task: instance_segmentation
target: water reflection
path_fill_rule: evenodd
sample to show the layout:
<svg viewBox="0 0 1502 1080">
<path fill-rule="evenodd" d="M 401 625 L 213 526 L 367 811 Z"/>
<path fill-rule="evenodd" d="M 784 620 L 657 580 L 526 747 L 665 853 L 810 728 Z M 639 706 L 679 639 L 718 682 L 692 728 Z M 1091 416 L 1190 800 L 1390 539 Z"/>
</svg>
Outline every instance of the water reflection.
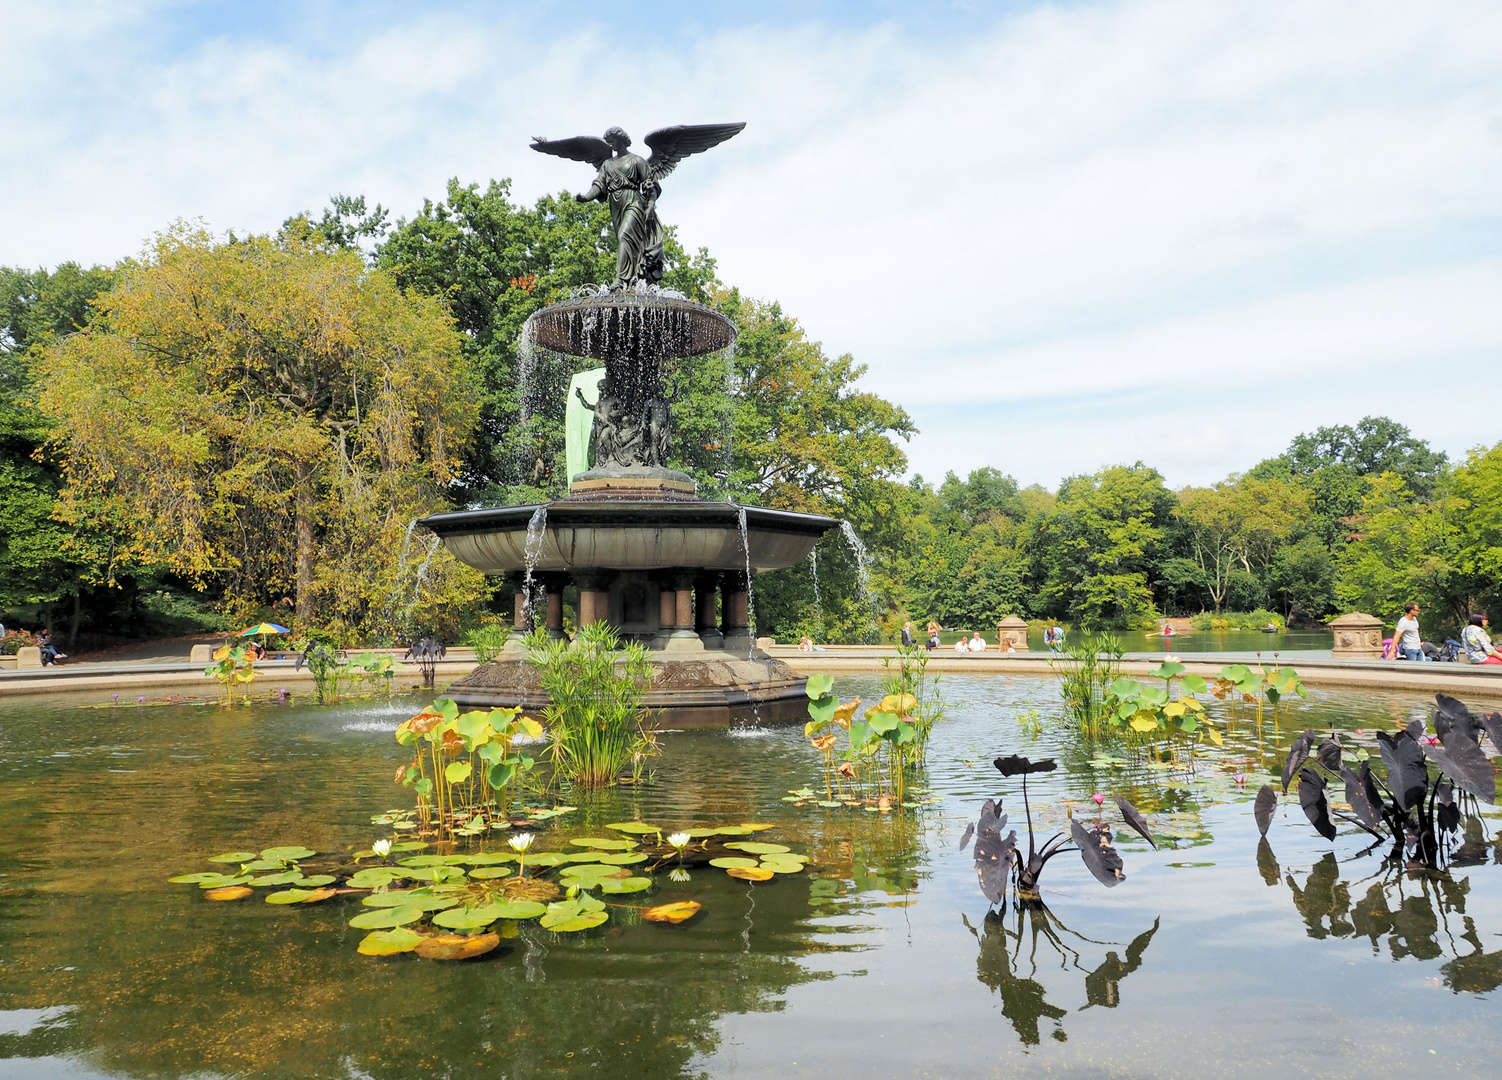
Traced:
<svg viewBox="0 0 1502 1080">
<path fill-rule="evenodd" d="M 1311 939 L 1367 937 L 1376 955 L 1384 951 L 1392 961 L 1451 959 L 1439 968 L 1441 982 L 1455 991 L 1482 993 L 1502 987 L 1502 952 L 1486 952 L 1475 920 L 1466 910 L 1471 880 L 1444 872 L 1404 870 L 1389 862 L 1375 875 L 1352 880 L 1343 876 L 1347 871 L 1331 852 L 1323 857 L 1300 879 L 1290 870 L 1283 878 Z"/>
<path fill-rule="evenodd" d="M 1039 905 L 1023 905 L 1014 909 L 1015 929 L 1007 926 L 1007 913 L 989 912 L 978 929 L 962 914 L 962 921 L 981 946 L 976 960 L 977 980 L 1000 995 L 1002 1013 L 1011 1023 L 1021 1043 L 1031 1046 L 1041 1043 L 1040 1021 L 1052 1021 L 1051 1039 L 1061 1042 L 1068 1041 L 1062 1022 L 1069 1010 L 1047 1002 L 1045 985 L 1039 980 L 1040 962 L 1051 968 L 1056 957 L 1061 969 L 1082 971 L 1087 1002 L 1079 1011 L 1096 1006 L 1115 1008 L 1120 1002 L 1120 982 L 1141 966 L 1144 953 L 1160 925 L 1159 920 L 1125 946 L 1125 960 L 1115 951 L 1119 944 L 1086 938 L 1067 928 L 1051 910 Z M 1065 940 L 1066 934 L 1092 952 L 1104 946 L 1108 951 L 1094 968 L 1085 966 L 1084 953 Z"/>
</svg>

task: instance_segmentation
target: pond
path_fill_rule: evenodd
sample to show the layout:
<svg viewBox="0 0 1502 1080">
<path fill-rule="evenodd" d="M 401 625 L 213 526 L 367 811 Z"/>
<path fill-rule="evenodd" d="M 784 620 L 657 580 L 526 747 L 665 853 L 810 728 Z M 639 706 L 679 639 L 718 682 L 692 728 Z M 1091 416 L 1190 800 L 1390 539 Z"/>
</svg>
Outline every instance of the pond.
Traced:
<svg viewBox="0 0 1502 1080">
<path fill-rule="evenodd" d="M 1284 658 L 1313 657 L 1330 657 L 1333 640 L 1332 631 L 1316 629 L 1286 630 L 1275 633 L 1241 629 L 1217 629 L 1184 631 L 1166 639 L 1159 633 L 1139 630 L 1110 632 L 1119 640 L 1127 653 L 1219 653 L 1251 658 L 1259 654 Z M 951 649 L 958 638 L 969 634 L 946 631 L 940 634 L 942 649 Z M 1040 652 L 1047 650 L 1041 631 L 1029 634 L 1029 649 Z M 995 627 L 981 630 L 990 650 L 996 649 Z"/>
<path fill-rule="evenodd" d="M 1033 1070 L 1064 1077 L 1496 1075 L 1498 986 L 1502 984 L 1502 823 L 1490 810 L 1467 827 L 1485 843 L 1486 862 L 1429 878 L 1388 871 L 1351 826 L 1324 842 L 1292 803 L 1280 811 L 1261 849 L 1249 802 L 1298 729 L 1333 725 L 1357 740 L 1428 710 L 1414 694 L 1311 692 L 1257 742 L 1245 724 L 1191 771 L 1135 763 L 1120 749 L 1087 745 L 1058 715 L 1058 684 L 1029 676 L 945 678 L 951 717 L 935 729 L 922 794 L 940 801 L 889 815 L 784 802 L 790 790 L 818 782 L 818 759 L 796 727 L 666 734 L 652 783 L 568 800 L 578 808 L 540 832 L 538 848 L 553 850 L 623 819 L 690 827 L 742 821 L 776 825 L 762 836 L 810 855 L 809 872 L 754 885 L 705 867 L 686 886 L 660 879 L 647 903 L 697 898 L 703 917 L 679 927 L 632 918 L 633 895 L 601 929 L 565 936 L 528 923 L 496 953 L 461 963 L 358 955 L 358 894 L 311 906 L 205 902 L 198 889 L 165 881 L 222 851 L 300 844 L 325 852 L 367 847 L 379 834 L 369 817 L 406 801 L 389 779 L 406 754 L 390 735 L 415 702 L 91 709 L 52 699 L 0 707 L 0 1077 L 358 1077 L 995 1076 Z M 1048 913 L 991 917 L 958 839 L 983 799 L 1002 792 L 1018 826 L 1020 788 L 988 763 L 1008 752 L 1059 757 L 1061 769 L 1028 781 L 1041 826 L 1061 824 L 1064 801 L 1093 818 L 1092 792 L 1124 793 L 1153 821 L 1160 850 L 1120 831 L 1127 880 L 1107 891 L 1072 853 L 1054 860 L 1042 882 Z M 848 679 L 837 688 L 872 700 L 874 681 Z"/>
</svg>

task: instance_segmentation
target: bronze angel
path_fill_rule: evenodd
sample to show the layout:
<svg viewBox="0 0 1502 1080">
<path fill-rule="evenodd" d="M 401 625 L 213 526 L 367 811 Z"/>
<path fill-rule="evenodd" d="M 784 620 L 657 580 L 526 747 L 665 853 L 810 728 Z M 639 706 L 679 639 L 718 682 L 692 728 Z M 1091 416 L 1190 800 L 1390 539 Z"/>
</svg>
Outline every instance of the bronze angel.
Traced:
<svg viewBox="0 0 1502 1080">
<path fill-rule="evenodd" d="M 618 243 L 616 274 L 610 288 L 615 290 L 659 282 L 664 274 L 663 254 L 664 232 L 656 211 L 656 199 L 661 194 L 660 182 L 683 158 L 709 149 L 739 133 L 746 124 L 739 123 L 671 126 L 653 131 L 644 140 L 653 153 L 648 160 L 629 152 L 631 139 L 621 127 L 611 127 L 602 138 L 583 136 L 557 140 L 536 137 L 532 144 L 533 150 L 595 165 L 598 171 L 591 188 L 575 197 L 578 201 L 607 201 Z"/>
</svg>

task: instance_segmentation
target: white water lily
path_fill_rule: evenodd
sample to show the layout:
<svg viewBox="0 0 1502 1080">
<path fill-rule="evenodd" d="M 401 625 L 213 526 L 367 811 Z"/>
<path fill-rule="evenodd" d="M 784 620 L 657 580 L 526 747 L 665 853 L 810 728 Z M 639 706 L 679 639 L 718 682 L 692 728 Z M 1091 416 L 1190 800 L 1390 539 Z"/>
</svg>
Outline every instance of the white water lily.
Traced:
<svg viewBox="0 0 1502 1080">
<path fill-rule="evenodd" d="M 524 852 L 528 850 L 534 838 L 532 833 L 522 833 L 508 839 L 508 843 L 513 850 L 519 853 Z"/>
<path fill-rule="evenodd" d="M 376 841 L 372 845 L 372 851 L 379 857 L 384 858 L 391 852 L 392 846 L 392 842 L 388 839 L 381 839 Z"/>
<path fill-rule="evenodd" d="M 690 881 L 691 877 L 689 871 L 679 867 L 672 870 L 668 876 L 671 881 L 682 883 Z"/>
<path fill-rule="evenodd" d="M 671 846 L 681 849 L 687 846 L 691 839 L 690 834 L 685 832 L 678 832 L 668 836 L 667 841 Z"/>
</svg>

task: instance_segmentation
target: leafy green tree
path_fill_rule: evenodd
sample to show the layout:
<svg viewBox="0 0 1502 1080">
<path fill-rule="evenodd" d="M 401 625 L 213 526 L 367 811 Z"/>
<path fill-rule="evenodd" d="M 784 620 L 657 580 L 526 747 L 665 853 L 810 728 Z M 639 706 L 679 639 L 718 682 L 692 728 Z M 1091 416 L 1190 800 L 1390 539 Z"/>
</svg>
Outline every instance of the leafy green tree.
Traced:
<svg viewBox="0 0 1502 1080">
<path fill-rule="evenodd" d="M 116 289 L 99 298 L 100 319 L 43 350 L 41 408 L 55 420 L 49 444 L 67 478 L 59 510 L 71 520 L 117 537 L 115 557 L 164 566 L 196 583 L 222 585 L 231 605 L 248 613 L 294 596 L 296 617 L 353 634 L 389 633 L 410 607 L 416 590 L 399 555 L 409 519 L 445 506 L 441 493 L 461 457 L 474 425 L 471 385 L 449 318 L 433 298 L 401 296 L 388 276 L 313 232 L 218 242 L 203 232 L 181 227 L 159 237 L 145 264 L 121 269 Z M 440 552 L 425 580 L 430 621 L 448 619 L 482 592 L 480 577 Z"/>
<path fill-rule="evenodd" d="M 1291 544 L 1279 548 L 1268 567 L 1266 578 L 1270 597 L 1282 610 L 1287 619 L 1292 620 L 1297 612 L 1313 619 L 1323 619 L 1335 610 L 1335 562 L 1328 549 L 1317 536 L 1309 535 Z"/>
<path fill-rule="evenodd" d="M 1042 593 L 1053 613 L 1067 613 L 1087 626 L 1111 623 L 1138 625 L 1156 614 L 1150 581 L 1152 568 L 1169 553 L 1163 550 L 1164 528 L 1175 503 L 1159 472 L 1139 462 L 1132 466 L 1111 466 L 1095 474 L 1068 478 L 1061 484 L 1054 509 L 1038 520 L 1036 546 L 1043 577 Z"/>
<path fill-rule="evenodd" d="M 1260 583 L 1254 586 L 1245 579 L 1257 580 L 1278 549 L 1310 511 L 1311 495 L 1291 481 L 1234 476 L 1210 488 L 1186 488 L 1179 492 L 1174 514 L 1184 525 L 1190 551 L 1200 568 L 1216 612 L 1220 612 L 1235 580 L 1238 596 L 1232 599 L 1233 608 L 1249 611 L 1262 605 L 1260 600 L 1243 607 L 1264 591 Z"/>
</svg>

